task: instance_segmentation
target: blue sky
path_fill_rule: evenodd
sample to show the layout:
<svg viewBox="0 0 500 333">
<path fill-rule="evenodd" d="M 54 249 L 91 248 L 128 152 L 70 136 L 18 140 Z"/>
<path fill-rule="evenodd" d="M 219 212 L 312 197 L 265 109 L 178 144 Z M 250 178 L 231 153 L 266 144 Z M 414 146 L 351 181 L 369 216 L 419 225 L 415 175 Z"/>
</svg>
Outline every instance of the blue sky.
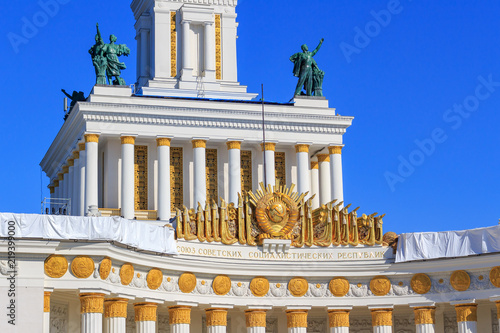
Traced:
<svg viewBox="0 0 500 333">
<path fill-rule="evenodd" d="M 356 117 L 344 138 L 346 146 L 343 153 L 345 199 L 367 213 L 386 213 L 384 229 L 397 232 L 434 231 L 492 226 L 498 223 L 500 195 L 499 157 L 500 88 L 500 2 L 491 0 L 475 2 L 462 0 L 454 1 L 381 0 L 365 1 L 332 0 L 288 1 L 241 0 L 237 8 L 239 25 L 238 53 L 239 81 L 248 86 L 250 92 L 260 92 L 260 83 L 265 84 L 266 100 L 284 102 L 291 98 L 296 83 L 289 58 L 305 42 L 313 49 L 322 37 L 326 39 L 315 59 L 326 73 L 323 92 L 338 113 Z M 127 83 L 134 83 L 136 49 L 134 23 L 129 1 L 61 0 L 48 16 L 43 14 L 43 5 L 52 0 L 2 1 L 0 34 L 1 56 L 1 154 L 2 193 L 0 197 L 0 212 L 40 212 L 40 198 L 48 195 L 48 180 L 40 171 L 39 163 L 63 122 L 63 96 L 59 89 L 90 91 L 95 79 L 88 50 L 93 43 L 95 23 L 99 22 L 104 35 L 114 34 L 132 49 L 124 76 Z M 22 28 L 33 23 L 39 24 L 33 29 Z"/>
</svg>

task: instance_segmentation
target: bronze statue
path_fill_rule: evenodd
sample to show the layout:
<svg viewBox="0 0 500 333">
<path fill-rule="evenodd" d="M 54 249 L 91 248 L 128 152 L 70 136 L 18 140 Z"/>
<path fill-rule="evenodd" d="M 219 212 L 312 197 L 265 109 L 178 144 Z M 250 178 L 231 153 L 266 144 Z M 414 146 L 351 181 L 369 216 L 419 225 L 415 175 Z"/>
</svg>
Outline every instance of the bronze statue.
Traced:
<svg viewBox="0 0 500 333">
<path fill-rule="evenodd" d="M 72 95 L 70 95 L 64 90 L 66 89 L 61 89 L 61 90 L 71 101 L 69 109 L 71 110 L 77 102 L 86 100 L 84 93 L 85 92 L 79 91 L 80 92 L 74 91 L 73 91 Z"/>
<path fill-rule="evenodd" d="M 294 63 L 294 67 L 293 71 L 294 75 L 299 78 L 294 95 L 316 96 L 323 96 L 322 91 L 322 86 L 324 75 L 325 73 L 319 69 L 316 62 L 313 58 L 322 46 L 324 39 L 323 37 L 316 49 L 310 52 L 306 44 L 301 47 L 303 52 L 299 53 L 296 53 L 289 58 Z M 305 93 L 302 90 L 304 87 Z"/>
</svg>

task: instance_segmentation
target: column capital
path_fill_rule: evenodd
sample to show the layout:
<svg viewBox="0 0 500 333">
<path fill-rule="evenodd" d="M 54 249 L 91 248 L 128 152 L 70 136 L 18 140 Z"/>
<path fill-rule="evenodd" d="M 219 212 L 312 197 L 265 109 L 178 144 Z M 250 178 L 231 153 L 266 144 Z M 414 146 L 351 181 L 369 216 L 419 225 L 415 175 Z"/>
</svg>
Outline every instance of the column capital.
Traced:
<svg viewBox="0 0 500 333">
<path fill-rule="evenodd" d="M 127 316 L 127 311 L 128 299 L 126 298 L 109 298 L 104 300 L 104 317 L 107 318 L 112 318 L 117 317 L 126 318 Z"/>
<path fill-rule="evenodd" d="M 60 180 L 61 182 L 64 178 L 64 174 L 65 173 L 61 172 L 57 174 L 59 182 Z"/>
<path fill-rule="evenodd" d="M 330 162 L 330 155 L 328 154 L 317 154 L 318 161 L 319 163 L 326 162 Z"/>
<path fill-rule="evenodd" d="M 86 143 L 93 142 L 98 143 L 99 139 L 99 134 L 93 133 L 87 133 L 89 134 L 84 134 L 85 141 Z"/>
<path fill-rule="evenodd" d="M 50 312 L 50 301 L 51 293 L 53 292 L 48 291 L 44 291 L 44 312 Z"/>
<path fill-rule="evenodd" d="M 352 307 L 349 309 L 346 308 L 342 309 L 340 308 L 328 309 L 329 322 L 329 326 L 330 328 L 335 327 L 349 327 L 349 315 L 352 308 Z"/>
<path fill-rule="evenodd" d="M 55 191 L 55 185 L 53 184 L 51 184 L 47 186 L 49 188 L 50 192 L 50 194 L 53 194 Z"/>
<path fill-rule="evenodd" d="M 169 146 L 170 148 L 171 142 L 172 137 L 157 137 L 156 139 L 157 145 L 158 147 L 163 146 Z"/>
<path fill-rule="evenodd" d="M 193 149 L 198 148 L 206 148 L 207 139 L 193 139 L 192 141 L 192 145 Z"/>
<path fill-rule="evenodd" d="M 80 151 L 84 151 L 85 149 L 85 142 L 81 142 L 79 143 L 78 144 L 78 150 Z"/>
<path fill-rule="evenodd" d="M 318 161 L 311 161 L 311 169 L 319 169 L 319 165 Z"/>
<path fill-rule="evenodd" d="M 191 306 L 184 306 L 180 305 L 182 306 L 172 306 L 168 307 L 169 317 L 169 323 L 170 325 L 177 324 L 190 324 L 191 322 Z"/>
<path fill-rule="evenodd" d="M 73 158 L 74 160 L 78 160 L 79 158 L 80 153 L 79 152 L 78 150 L 74 151 L 73 152 Z"/>
<path fill-rule="evenodd" d="M 393 307 L 382 308 L 376 307 L 369 307 L 371 312 L 372 318 L 372 325 L 373 327 L 378 326 L 392 326 L 393 323 L 392 320 Z"/>
<path fill-rule="evenodd" d="M 59 181 L 61 181 L 59 179 L 55 179 L 53 182 L 54 189 L 55 187 L 56 189 L 59 185 Z"/>
<path fill-rule="evenodd" d="M 228 150 L 235 149 L 241 149 L 241 141 L 236 140 L 226 141 L 227 148 Z"/>
<path fill-rule="evenodd" d="M 124 135 L 120 137 L 122 146 L 124 144 L 128 144 L 135 145 L 135 142 L 136 136 L 130 135 Z"/>
<path fill-rule="evenodd" d="M 468 322 L 477 321 L 477 306 L 479 306 L 475 303 L 464 303 L 462 304 L 455 304 L 455 308 L 457 315 L 457 323 L 460 322 Z"/>
<path fill-rule="evenodd" d="M 303 152 L 308 153 L 309 151 L 309 145 L 307 144 L 297 144 L 296 143 L 295 148 L 296 153 L 300 153 Z"/>
<path fill-rule="evenodd" d="M 434 324 L 435 322 L 435 313 L 436 307 L 434 306 L 423 306 L 421 307 L 413 307 L 414 312 L 415 316 L 415 325 L 428 324 Z"/>
<path fill-rule="evenodd" d="M 68 173 L 69 171 L 69 166 L 67 165 L 65 165 L 62 167 L 63 175 Z"/>
<path fill-rule="evenodd" d="M 135 303 L 134 306 L 135 316 L 135 320 L 136 322 L 141 321 L 156 321 L 157 317 L 157 303 L 147 302 L 141 302 L 139 303 Z"/>
<path fill-rule="evenodd" d="M 75 166 L 74 165 L 74 158 L 69 158 L 67 161 L 69 167 Z"/>
<path fill-rule="evenodd" d="M 227 308 L 209 308 L 205 310 L 206 312 L 206 325 L 207 327 L 212 326 L 227 326 Z"/>
<path fill-rule="evenodd" d="M 82 293 L 78 296 L 80 297 L 81 309 L 80 313 L 103 313 L 104 309 L 103 310 L 104 302 L 104 294 L 102 293 Z"/>
<path fill-rule="evenodd" d="M 276 147 L 276 143 L 274 142 L 266 142 L 265 144 L 263 143 L 260 144 L 261 146 L 262 151 L 275 151 Z"/>
<path fill-rule="evenodd" d="M 330 156 L 331 155 L 334 154 L 341 154 L 344 146 L 342 145 L 333 145 L 328 147 Z"/>
<path fill-rule="evenodd" d="M 286 310 L 287 320 L 287 327 L 290 328 L 302 327 L 307 328 L 307 318 L 308 310 L 304 309 L 293 309 L 289 310 Z"/>
<path fill-rule="evenodd" d="M 263 309 L 248 309 L 250 310 L 245 310 L 246 324 L 246 328 L 253 327 L 266 327 L 266 314 L 267 310 Z"/>
</svg>

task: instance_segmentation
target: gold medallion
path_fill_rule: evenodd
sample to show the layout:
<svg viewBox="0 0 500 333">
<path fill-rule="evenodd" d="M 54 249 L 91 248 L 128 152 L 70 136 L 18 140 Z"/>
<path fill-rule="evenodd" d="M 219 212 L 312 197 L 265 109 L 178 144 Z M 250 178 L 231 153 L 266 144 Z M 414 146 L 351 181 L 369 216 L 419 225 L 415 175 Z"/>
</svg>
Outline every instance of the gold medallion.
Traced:
<svg viewBox="0 0 500 333">
<path fill-rule="evenodd" d="M 184 293 L 190 293 L 195 289 L 197 280 L 196 281 L 196 276 L 192 273 L 183 273 L 180 277 L 178 282 L 180 290 Z"/>
<path fill-rule="evenodd" d="M 100 278 L 104 280 L 107 279 L 111 271 L 112 263 L 111 259 L 109 258 L 104 258 L 101 262 L 100 264 L 99 271 Z"/>
<path fill-rule="evenodd" d="M 134 269 L 131 263 L 125 263 L 121 268 L 119 273 L 122 285 L 129 285 L 131 282 L 133 278 L 134 274 Z"/>
<path fill-rule="evenodd" d="M 462 270 L 458 270 L 453 272 L 450 278 L 450 283 L 455 290 L 460 291 L 465 291 L 469 289 L 471 281 L 469 275 L 466 271 Z"/>
<path fill-rule="evenodd" d="M 385 276 L 375 276 L 370 282 L 370 289 L 375 296 L 384 296 L 388 294 L 390 290 L 391 286 L 391 283 L 389 279 Z"/>
<path fill-rule="evenodd" d="M 497 267 L 492 268 L 489 275 L 490 280 L 493 286 L 500 288 L 500 266 L 495 266 Z"/>
<path fill-rule="evenodd" d="M 215 293 L 220 296 L 226 295 L 230 290 L 231 288 L 231 279 L 227 276 L 223 275 L 219 275 L 214 279 L 212 287 Z"/>
<path fill-rule="evenodd" d="M 157 268 L 152 268 L 147 275 L 146 279 L 148 287 L 153 290 L 154 290 L 158 289 L 163 281 L 163 274 L 161 270 Z"/>
<path fill-rule="evenodd" d="M 256 277 L 251 281 L 250 285 L 250 289 L 253 295 L 257 297 L 261 297 L 265 296 L 268 292 L 270 287 L 269 283 L 267 279 L 263 277 Z"/>
<path fill-rule="evenodd" d="M 59 278 L 63 276 L 64 276 L 68 269 L 68 263 L 67 259 L 63 256 L 59 255 L 50 255 L 50 256 L 46 258 L 44 265 L 45 274 L 50 277 L 53 278 Z"/>
<path fill-rule="evenodd" d="M 297 277 L 290 280 L 288 284 L 288 289 L 293 296 L 297 297 L 301 297 L 305 295 L 307 293 L 308 289 L 308 283 L 306 279 Z"/>
<path fill-rule="evenodd" d="M 74 276 L 84 279 L 90 277 L 94 271 L 95 267 L 93 259 L 87 256 L 76 256 L 72 261 L 71 266 L 71 270 Z"/>
<path fill-rule="evenodd" d="M 345 296 L 348 292 L 350 287 L 349 282 L 346 278 L 342 277 L 335 277 L 330 281 L 329 286 L 330 291 L 333 295 L 337 297 L 341 297 Z"/>
<path fill-rule="evenodd" d="M 425 294 L 429 292 L 431 288 L 432 284 L 431 280 L 429 276 L 423 273 L 418 273 L 413 276 L 410 283 L 411 287 L 416 293 L 421 294 Z"/>
</svg>

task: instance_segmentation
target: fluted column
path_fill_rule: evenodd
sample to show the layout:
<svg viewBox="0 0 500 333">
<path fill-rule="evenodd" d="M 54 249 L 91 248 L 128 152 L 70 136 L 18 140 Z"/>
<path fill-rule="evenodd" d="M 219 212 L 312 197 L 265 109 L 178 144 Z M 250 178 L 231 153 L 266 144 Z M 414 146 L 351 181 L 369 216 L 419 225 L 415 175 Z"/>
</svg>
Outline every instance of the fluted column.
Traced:
<svg viewBox="0 0 500 333">
<path fill-rule="evenodd" d="M 126 327 L 127 309 L 128 299 L 122 298 L 110 298 L 104 300 L 104 327 L 105 333 L 126 333 Z"/>
<path fill-rule="evenodd" d="M 80 159 L 79 168 L 79 181 L 78 208 L 77 215 L 84 216 L 86 213 L 85 206 L 86 208 L 86 153 L 85 148 L 86 144 L 82 142 L 78 144 L 79 150 L 79 161 Z"/>
<path fill-rule="evenodd" d="M 121 136 L 121 161 L 122 165 L 121 180 L 122 181 L 121 188 L 121 214 L 126 219 L 134 219 L 135 215 L 135 196 L 134 181 L 135 173 L 134 158 L 135 136 Z"/>
<path fill-rule="evenodd" d="M 371 308 L 372 321 L 373 333 L 392 333 L 392 329 L 393 321 L 392 322 L 393 309 L 388 307 L 389 308 Z"/>
<path fill-rule="evenodd" d="M 182 80 L 188 80 L 192 78 L 192 73 L 193 67 L 191 63 L 190 40 L 190 21 L 183 20 L 182 23 L 182 76 Z"/>
<path fill-rule="evenodd" d="M 171 138 L 163 137 L 157 139 L 158 169 L 158 216 L 160 220 L 170 220 L 171 216 L 171 200 L 170 177 L 170 150 Z"/>
<path fill-rule="evenodd" d="M 104 294 L 98 293 L 80 293 L 81 312 L 81 333 L 101 333 L 103 324 L 102 320 L 103 312 L 104 298 Z"/>
<path fill-rule="evenodd" d="M 296 309 L 293 310 L 286 310 L 287 320 L 288 333 L 307 333 L 307 320 L 308 310 Z"/>
<path fill-rule="evenodd" d="M 346 307 L 344 308 L 336 307 L 334 308 L 328 308 L 328 310 L 330 333 L 349 333 L 349 314 L 353 307 Z"/>
<path fill-rule="evenodd" d="M 204 31 L 205 35 L 204 44 L 204 58 L 205 62 L 204 65 L 205 79 L 209 82 L 215 81 L 215 30 L 213 22 L 204 22 Z"/>
<path fill-rule="evenodd" d="M 58 197 L 60 199 L 64 197 L 64 193 L 63 189 L 64 185 L 64 174 L 61 172 L 57 174 L 59 182 L 58 184 L 57 191 L 57 199 Z"/>
<path fill-rule="evenodd" d="M 206 319 L 207 333 L 225 333 L 227 324 L 227 309 L 223 308 L 209 308 L 205 310 L 206 312 Z"/>
<path fill-rule="evenodd" d="M 458 333 L 477 333 L 477 303 L 464 303 L 462 304 L 455 304 L 455 308 L 457 315 Z"/>
<path fill-rule="evenodd" d="M 63 169 L 63 197 L 64 199 L 68 199 L 69 197 L 68 193 L 69 187 L 69 167 L 68 165 L 64 165 L 62 169 Z"/>
<path fill-rule="evenodd" d="M 44 306 L 43 325 L 43 333 L 50 333 L 50 302 L 51 292 L 45 291 L 44 294 Z"/>
<path fill-rule="evenodd" d="M 275 165 L 275 153 L 276 143 L 266 142 L 265 145 L 262 142 L 261 147 L 264 154 L 265 162 L 264 170 L 265 174 L 265 179 L 268 183 L 265 183 L 266 187 L 269 185 L 274 186 L 276 182 Z"/>
<path fill-rule="evenodd" d="M 247 333 L 265 333 L 266 331 L 266 310 L 262 309 L 251 309 L 245 311 Z"/>
<path fill-rule="evenodd" d="M 206 183 L 206 139 L 193 139 L 192 141 L 194 161 L 194 178 L 194 207 L 197 207 L 199 202 L 203 208 L 205 207 L 206 201 L 206 194 L 207 190 Z"/>
<path fill-rule="evenodd" d="M 310 184 L 309 167 L 309 144 L 298 144 L 295 145 L 297 164 L 297 189 L 298 193 L 301 193 L 311 192 Z M 308 197 L 312 194 L 309 193 Z"/>
<path fill-rule="evenodd" d="M 170 333 L 190 333 L 191 315 L 191 306 L 172 306 L 168 308 L 169 315 Z"/>
<path fill-rule="evenodd" d="M 89 207 L 93 208 L 98 209 L 98 146 L 99 134 L 86 134 L 85 137 L 86 162 L 85 173 L 85 207 L 82 215 L 89 215 Z"/>
<path fill-rule="evenodd" d="M 68 166 L 68 195 L 68 199 L 70 199 L 69 203 L 70 207 L 68 207 L 68 211 L 67 214 L 70 215 L 74 215 L 73 212 L 74 199 L 73 195 L 73 191 L 74 187 L 73 188 L 74 182 L 74 160 L 75 159 L 71 158 L 67 160 Z"/>
<path fill-rule="evenodd" d="M 241 141 L 233 141 L 235 140 L 226 142 L 228 151 L 229 165 L 229 202 L 238 205 L 238 193 L 241 193 Z"/>
<path fill-rule="evenodd" d="M 337 199 L 337 203 L 344 201 L 343 192 L 343 184 L 342 161 L 341 153 L 343 146 L 329 146 L 330 160 L 330 167 L 331 175 L 330 173 L 331 181 L 331 200 Z"/>
<path fill-rule="evenodd" d="M 72 215 L 77 216 L 78 216 L 79 193 L 80 177 L 79 169 L 80 159 L 80 155 L 78 151 L 74 151 L 73 154 L 74 163 L 73 172 L 72 194 L 72 200 L 71 204 L 72 208 Z"/>
<path fill-rule="evenodd" d="M 415 306 L 413 308 L 415 317 L 416 333 L 435 333 L 435 312 L 436 306 Z"/>
<path fill-rule="evenodd" d="M 317 155 L 319 166 L 319 187 L 320 205 L 326 204 L 331 201 L 331 192 L 330 169 L 330 156 L 327 154 L 319 154 Z"/>
<path fill-rule="evenodd" d="M 149 302 L 145 302 L 139 303 L 134 304 L 135 317 L 136 329 L 136 333 L 156 333 L 157 308 L 157 304 Z"/>
<path fill-rule="evenodd" d="M 315 195 L 312 201 L 312 208 L 314 209 L 319 208 L 320 203 L 319 182 L 319 165 L 317 161 L 311 161 L 311 196 Z"/>
</svg>

